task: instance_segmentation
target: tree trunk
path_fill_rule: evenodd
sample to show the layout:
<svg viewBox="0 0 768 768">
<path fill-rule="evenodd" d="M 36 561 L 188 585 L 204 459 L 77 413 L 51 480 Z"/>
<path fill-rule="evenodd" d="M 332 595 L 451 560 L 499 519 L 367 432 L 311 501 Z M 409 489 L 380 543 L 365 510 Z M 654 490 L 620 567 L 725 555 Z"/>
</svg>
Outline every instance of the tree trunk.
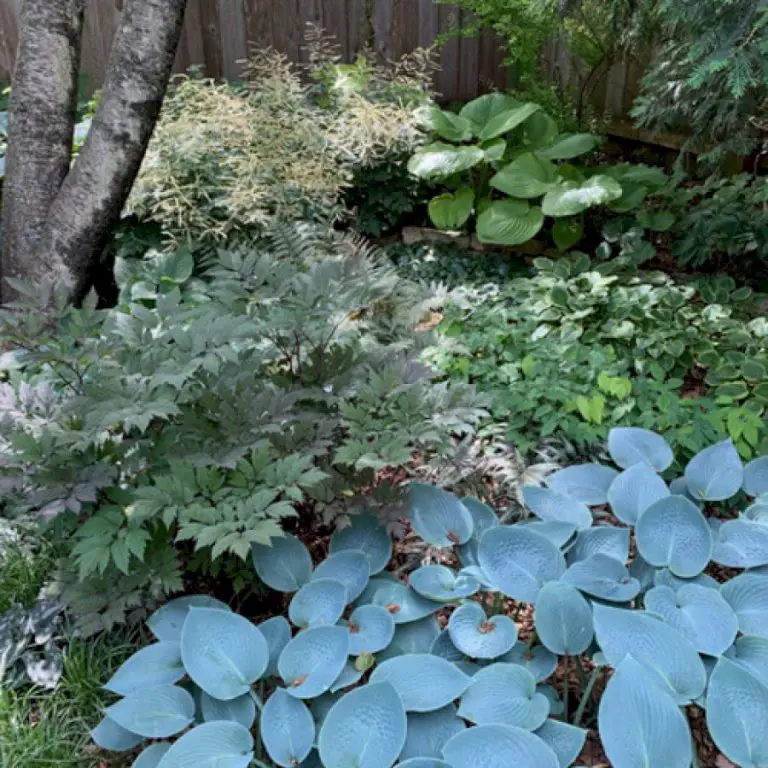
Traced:
<svg viewBox="0 0 768 768">
<path fill-rule="evenodd" d="M 78 75 L 84 6 L 84 0 L 25 0 L 22 8 L 19 47 L 9 108 L 9 145 L 3 189 L 3 253 L 0 262 L 0 299 L 6 278 L 35 277 L 40 266 L 33 260 L 44 234 L 47 214 L 69 170 L 76 113 Z"/>
</svg>

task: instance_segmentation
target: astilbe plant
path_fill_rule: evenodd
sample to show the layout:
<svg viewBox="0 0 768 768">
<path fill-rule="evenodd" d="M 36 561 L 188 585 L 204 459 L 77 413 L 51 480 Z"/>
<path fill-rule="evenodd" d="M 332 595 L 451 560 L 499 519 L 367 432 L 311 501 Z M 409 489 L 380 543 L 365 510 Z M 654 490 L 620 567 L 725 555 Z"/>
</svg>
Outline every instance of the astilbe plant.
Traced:
<svg viewBox="0 0 768 768">
<path fill-rule="evenodd" d="M 147 739 L 163 739 L 145 749 L 135 766 L 183 766 L 203 754 L 220 766 L 258 765 L 387 768 L 395 764 L 412 768 L 557 768 L 575 763 L 588 733 L 582 726 L 596 722 L 607 757 L 615 768 L 654 766 L 689 768 L 695 758 L 685 709 L 694 704 L 705 709 L 710 735 L 723 754 L 740 767 L 768 763 L 768 573 L 768 456 L 743 465 L 731 442 L 718 443 L 692 458 L 681 477 L 667 478 L 673 452 L 661 436 L 639 428 L 616 428 L 609 437 L 610 456 L 620 469 L 601 464 L 571 465 L 523 491 L 532 519 L 502 526 L 492 509 L 471 498 L 460 499 L 434 486 L 413 484 L 409 524 L 429 544 L 457 556 L 462 569 L 430 564 L 413 570 L 404 583 L 387 571 L 392 555 L 392 540 L 372 515 L 361 515 L 331 537 L 329 556 L 314 566 L 308 549 L 291 535 L 252 548 L 255 571 L 268 587 L 292 595 L 287 612 L 256 625 L 207 596 L 189 596 L 164 605 L 147 623 L 158 642 L 138 651 L 105 685 L 121 697 L 92 733 L 98 746 L 128 751 Z M 534 608 L 535 632 L 526 644 L 520 641 L 514 617 L 503 612 L 509 601 Z M 583 676 L 578 690 L 569 690 L 567 667 L 574 664 Z M 547 682 L 558 666 L 565 667 L 561 695 Z M 596 709 L 590 702 L 599 677 L 608 679 Z M 744 571 L 723 582 L 723 567 Z M 583 659 L 593 668 L 587 681 Z"/>
</svg>

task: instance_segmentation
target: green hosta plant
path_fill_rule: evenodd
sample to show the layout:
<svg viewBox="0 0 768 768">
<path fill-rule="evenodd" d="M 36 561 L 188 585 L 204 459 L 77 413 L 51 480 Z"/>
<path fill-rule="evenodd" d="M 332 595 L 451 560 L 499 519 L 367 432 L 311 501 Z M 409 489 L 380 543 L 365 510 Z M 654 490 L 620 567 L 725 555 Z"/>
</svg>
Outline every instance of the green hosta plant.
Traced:
<svg viewBox="0 0 768 768">
<path fill-rule="evenodd" d="M 582 214 L 589 208 L 607 205 L 618 211 L 627 211 L 639 205 L 647 194 L 665 184 L 666 176 L 656 169 L 626 165 L 602 168 L 578 167 L 573 161 L 596 150 L 600 140 L 592 134 L 560 134 L 555 121 L 536 104 L 520 102 L 509 96 L 496 93 L 480 97 L 464 106 L 458 114 L 439 109 L 435 104 L 423 110 L 424 127 L 434 135 L 434 141 L 419 148 L 408 163 L 410 172 L 421 179 L 448 184 L 451 189 L 433 198 L 428 209 L 431 220 L 439 229 L 460 230 L 475 215 L 478 240 L 485 243 L 510 246 L 519 245 L 535 237 L 542 229 L 547 217 L 553 218 L 552 236 L 558 248 L 566 250 L 579 241 L 583 230 Z"/>
<path fill-rule="evenodd" d="M 315 566 L 304 543 L 290 535 L 253 548 L 254 569 L 268 587 L 291 595 L 287 614 L 255 624 L 210 597 L 192 596 L 171 601 L 150 617 L 148 625 L 157 641 L 131 657 L 105 685 L 122 698 L 107 708 L 92 737 L 104 749 L 126 751 L 154 738 L 134 765 L 167 768 L 193 764 L 204 753 L 212 765 L 361 767 L 554 768 L 576 764 L 590 727 L 595 725 L 609 760 L 615 768 L 649 765 L 689 768 L 695 758 L 686 708 L 694 704 L 705 709 L 710 733 L 720 751 L 738 766 L 764 765 L 768 760 L 768 739 L 763 728 L 768 702 L 768 456 L 743 465 L 731 441 L 720 442 L 695 455 L 678 478 L 669 475 L 673 451 L 660 435 L 637 427 L 613 429 L 607 446 L 615 466 L 591 464 L 569 466 L 522 490 L 531 518 L 503 526 L 492 509 L 472 498 L 461 499 L 432 485 L 411 485 L 410 526 L 430 547 L 457 560 L 459 568 L 428 564 L 411 571 L 403 582 L 387 571 L 393 553 L 391 538 L 373 515 L 363 514 L 332 536 L 329 556 Z M 517 610 L 532 604 L 536 632 L 524 643 L 518 638 Z M 591 703 L 596 680 L 612 671 L 597 706 Z M 711 563 L 744 572 L 724 581 L 722 569 L 709 573 Z M 570 690 L 568 668 L 572 663 L 580 672 L 580 686 Z M 559 665 L 564 668 L 559 691 L 548 682 Z M 604 510 L 609 508 L 619 525 L 608 524 Z"/>
</svg>

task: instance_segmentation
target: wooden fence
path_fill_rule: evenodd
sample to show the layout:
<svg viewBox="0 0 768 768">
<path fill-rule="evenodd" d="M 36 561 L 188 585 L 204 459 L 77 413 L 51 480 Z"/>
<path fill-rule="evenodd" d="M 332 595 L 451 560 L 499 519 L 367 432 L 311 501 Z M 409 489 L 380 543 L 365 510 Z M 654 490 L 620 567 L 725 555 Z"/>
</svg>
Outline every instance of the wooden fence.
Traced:
<svg viewBox="0 0 768 768">
<path fill-rule="evenodd" d="M 349 60 L 366 44 L 383 57 L 393 59 L 419 46 L 430 46 L 438 34 L 472 22 L 466 12 L 427 0 L 189 0 L 184 30 L 177 57 L 176 71 L 184 71 L 191 65 L 201 65 L 211 77 L 237 78 L 240 72 L 238 61 L 246 57 L 249 45 L 276 47 L 298 63 L 304 60 L 303 37 L 308 23 L 320 26 L 336 37 L 344 56 Z M 476 38 L 453 38 L 443 47 L 435 88 L 447 101 L 467 99 L 496 88 L 503 89 L 507 83 L 507 73 L 503 64 L 504 52 L 500 41 L 489 33 Z M 118 23 L 123 0 L 87 0 L 86 27 L 82 58 L 82 70 L 91 89 L 98 87 L 103 78 L 111 42 Z M 625 115 L 637 91 L 638 72 L 627 65 L 619 64 L 597 80 L 588 100 L 599 109 L 608 108 L 616 117 Z M 10 80 L 18 35 L 19 10 L 23 0 L 0 0 L 0 84 Z M 554 81 L 575 83 L 576 73 L 570 55 L 563 45 L 553 42 L 548 48 L 544 66 Z"/>
</svg>

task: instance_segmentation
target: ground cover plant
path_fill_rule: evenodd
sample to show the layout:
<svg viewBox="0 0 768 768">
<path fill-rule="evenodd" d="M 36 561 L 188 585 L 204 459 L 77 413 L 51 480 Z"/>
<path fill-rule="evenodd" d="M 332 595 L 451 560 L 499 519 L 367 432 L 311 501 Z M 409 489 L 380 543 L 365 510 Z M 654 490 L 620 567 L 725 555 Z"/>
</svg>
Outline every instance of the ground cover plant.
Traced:
<svg viewBox="0 0 768 768">
<path fill-rule="evenodd" d="M 289 535 L 253 548 L 254 571 L 269 588 L 291 595 L 286 612 L 256 625 L 204 594 L 172 600 L 149 618 L 148 627 L 157 641 L 135 653 L 104 685 L 119 697 L 92 732 L 98 746 L 124 752 L 146 745 L 134 766 L 182 766 L 203 753 L 217 765 L 306 766 L 381 768 L 409 766 L 558 768 L 577 762 L 590 727 L 596 728 L 610 764 L 618 768 L 653 765 L 687 768 L 696 761 L 688 718 L 696 708 L 705 709 L 708 732 L 721 753 L 738 766 L 761 765 L 768 759 L 768 738 L 762 726 L 768 712 L 768 527 L 768 456 L 744 465 L 730 440 L 708 447 L 687 463 L 681 475 L 672 474 L 673 452 L 662 436 L 639 428 L 612 429 L 607 446 L 614 465 L 574 465 L 547 476 L 545 484 L 522 489 L 530 517 L 503 526 L 491 508 L 472 498 L 460 499 L 432 485 L 411 485 L 409 525 L 448 566 L 433 561 L 397 579 L 388 568 L 392 554 L 392 539 L 372 514 L 361 515 L 331 537 L 329 555 L 316 565 L 302 541 Z M 521 643 L 515 618 L 533 605 L 534 633 Z M 579 684 L 573 687 L 567 667 L 579 669 Z"/>
</svg>

